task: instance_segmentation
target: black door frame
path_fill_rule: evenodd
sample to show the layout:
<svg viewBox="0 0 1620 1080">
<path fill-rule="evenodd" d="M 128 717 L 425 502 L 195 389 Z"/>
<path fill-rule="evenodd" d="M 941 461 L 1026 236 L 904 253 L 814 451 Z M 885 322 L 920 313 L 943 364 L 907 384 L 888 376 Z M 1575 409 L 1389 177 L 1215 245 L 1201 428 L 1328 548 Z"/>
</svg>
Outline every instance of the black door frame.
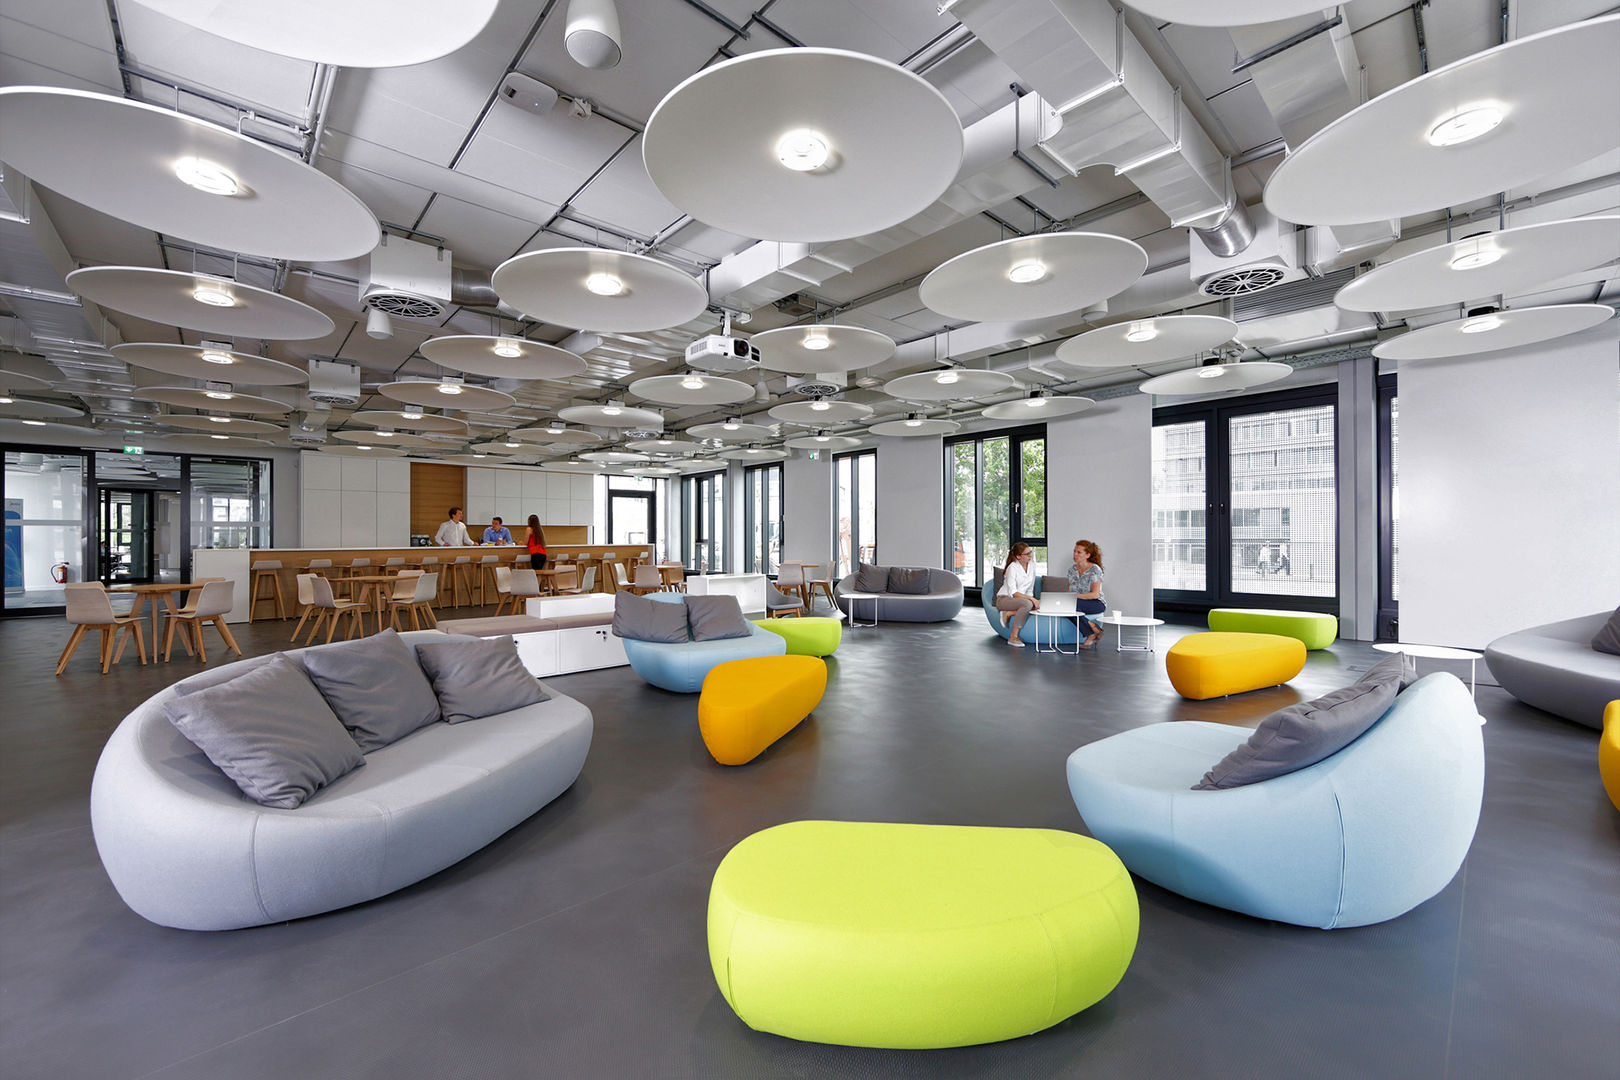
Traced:
<svg viewBox="0 0 1620 1080">
<path fill-rule="evenodd" d="M 753 481 L 756 476 L 761 477 L 762 501 L 768 503 L 769 477 L 773 469 L 777 477 L 777 511 L 776 524 L 780 543 L 785 545 L 785 472 L 781 462 L 768 462 L 744 467 L 744 515 L 743 532 L 745 543 L 742 572 L 773 574 L 776 568 L 770 565 L 768 533 L 762 533 L 764 551 L 756 552 L 752 545 L 752 534 L 757 511 L 753 490 Z M 756 568 L 756 557 L 763 558 L 765 565 L 762 570 Z"/>
<path fill-rule="evenodd" d="M 613 544 L 614 528 L 614 498 L 633 498 L 646 500 L 648 506 L 647 511 L 648 531 L 647 547 L 654 548 L 657 541 L 657 492 L 628 489 L 615 489 L 610 487 L 607 491 L 607 502 L 606 521 L 607 541 Z"/>
<path fill-rule="evenodd" d="M 833 454 L 833 538 L 832 548 L 835 560 L 839 557 L 838 472 L 840 462 L 847 459 L 851 461 L 850 507 L 851 537 L 851 565 L 844 569 L 844 573 L 854 573 L 860 565 L 860 552 L 864 538 L 860 533 L 859 510 L 861 501 L 860 458 L 868 455 L 873 461 L 873 485 L 876 489 L 876 466 L 877 450 L 873 447 Z M 877 559 L 877 536 L 870 537 L 874 564 Z M 876 490 L 873 494 L 874 512 L 873 528 L 876 533 Z"/>
<path fill-rule="evenodd" d="M 1048 547 L 1048 573 L 1051 569 L 1051 555 L 1048 535 L 1027 535 L 1024 522 L 1022 457 L 1024 445 L 1032 440 L 1047 444 L 1047 427 L 1043 424 L 1007 429 L 977 432 L 945 439 L 943 443 L 946 503 L 943 544 L 947 559 L 954 563 L 954 542 L 952 524 L 954 508 L 954 447 L 971 443 L 974 447 L 974 481 L 975 549 L 982 556 L 985 552 L 984 530 L 985 524 L 984 504 L 985 482 L 984 441 L 1004 438 L 1009 439 L 1008 543 L 1025 542 L 1032 547 Z M 974 584 L 964 589 L 981 588 L 980 566 L 974 566 Z M 1043 448 L 1043 470 L 1046 455 Z M 1046 519 L 1045 506 L 1041 516 Z"/>
</svg>

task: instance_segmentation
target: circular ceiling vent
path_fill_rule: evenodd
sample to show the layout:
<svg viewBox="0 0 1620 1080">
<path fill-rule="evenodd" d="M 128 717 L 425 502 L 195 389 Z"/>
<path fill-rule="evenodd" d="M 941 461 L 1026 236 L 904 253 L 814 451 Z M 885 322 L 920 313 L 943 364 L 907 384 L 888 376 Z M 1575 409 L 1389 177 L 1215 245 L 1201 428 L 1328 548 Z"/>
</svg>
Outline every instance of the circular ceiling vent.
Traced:
<svg viewBox="0 0 1620 1080">
<path fill-rule="evenodd" d="M 394 316 L 422 319 L 436 318 L 442 315 L 445 310 L 444 305 L 428 297 L 401 291 L 378 291 L 367 294 L 365 301 L 367 306 Z"/>
<path fill-rule="evenodd" d="M 1199 290 L 1205 295 L 1217 297 L 1231 297 L 1249 295 L 1265 290 L 1281 283 L 1287 277 L 1287 271 L 1282 267 L 1266 265 L 1251 265 L 1211 275 L 1200 283 Z"/>
<path fill-rule="evenodd" d="M 837 384 L 807 381 L 798 383 L 791 388 L 795 391 L 810 397 L 829 397 L 841 393 L 844 388 Z"/>
</svg>

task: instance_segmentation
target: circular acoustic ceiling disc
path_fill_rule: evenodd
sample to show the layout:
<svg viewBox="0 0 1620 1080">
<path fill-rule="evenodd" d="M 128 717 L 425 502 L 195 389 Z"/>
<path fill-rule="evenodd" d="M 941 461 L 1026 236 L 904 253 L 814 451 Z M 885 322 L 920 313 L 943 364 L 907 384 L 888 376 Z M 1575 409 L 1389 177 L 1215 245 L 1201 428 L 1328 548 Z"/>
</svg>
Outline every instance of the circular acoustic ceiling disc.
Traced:
<svg viewBox="0 0 1620 1080">
<path fill-rule="evenodd" d="M 983 410 L 983 417 L 999 420 L 1043 421 L 1081 413 L 1095 406 L 1096 400 L 1087 397 L 1054 395 L 1049 397 L 1030 397 L 991 405 Z"/>
<path fill-rule="evenodd" d="M 671 203 L 706 225 L 755 239 L 804 242 L 832 241 L 879 232 L 915 216 L 940 197 L 957 176 L 964 148 L 961 122 L 944 96 L 924 79 L 888 61 L 853 52 L 813 47 L 770 50 L 729 59 L 691 76 L 666 95 L 650 116 L 643 139 L 644 163 L 654 184 Z"/>
<path fill-rule="evenodd" d="M 22 397 L 14 397 L 10 404 L 0 405 L 0 416 L 15 419 L 40 419 L 87 416 L 86 410 L 77 406 L 51 401 L 39 400 Z"/>
<path fill-rule="evenodd" d="M 661 455 L 687 454 L 704 451 L 704 445 L 698 441 L 676 437 L 634 440 L 625 443 L 626 448 L 632 451 L 648 454 Z"/>
<path fill-rule="evenodd" d="M 1554 339 L 1599 325 L 1615 313 L 1605 304 L 1570 304 L 1512 309 L 1423 327 L 1384 341 L 1373 348 L 1373 355 L 1381 359 L 1410 360 L 1451 357 L 1511 348 Z"/>
<path fill-rule="evenodd" d="M 648 455 L 628 452 L 607 450 L 582 453 L 577 455 L 579 460 L 608 464 L 619 464 L 644 463 L 649 461 Z"/>
<path fill-rule="evenodd" d="M 566 428 L 555 431 L 547 427 L 529 427 L 511 430 L 508 435 L 530 443 L 553 444 L 559 445 L 568 444 L 590 444 L 602 441 L 600 436 L 585 430 L 574 428 Z"/>
<path fill-rule="evenodd" d="M 153 343 L 128 343 L 111 347 L 113 355 L 126 364 L 171 375 L 208 381 L 228 381 L 234 384 L 266 386 L 300 385 L 308 382 L 307 371 L 297 366 L 257 355 L 185 345 Z"/>
<path fill-rule="evenodd" d="M 590 462 L 581 462 L 567 459 L 541 462 L 539 467 L 550 470 L 577 472 L 603 472 L 607 466 L 598 463 Z"/>
<path fill-rule="evenodd" d="M 532 444 L 525 444 L 515 440 L 500 440 L 480 442 L 471 444 L 470 449 L 477 452 L 488 454 L 504 456 L 531 455 L 537 453 L 537 448 Z"/>
<path fill-rule="evenodd" d="M 689 472 L 716 469 L 724 467 L 722 462 L 707 459 L 687 458 L 676 458 L 659 461 L 660 465 L 674 468 L 681 472 Z"/>
<path fill-rule="evenodd" d="M 331 177 L 298 159 L 224 127 L 149 104 L 87 91 L 24 86 L 0 88 L 0 158 L 39 184 L 94 209 L 143 228 L 223 250 L 304 262 L 342 261 L 370 254 L 380 240 L 379 220 L 363 202 Z"/>
<path fill-rule="evenodd" d="M 503 460 L 491 457 L 479 451 L 478 453 L 460 453 L 447 455 L 434 459 L 439 462 L 457 464 L 481 466 L 501 464 L 506 464 Z"/>
<path fill-rule="evenodd" d="M 434 363 L 449 369 L 475 375 L 524 380 L 545 379 L 560 380 L 584 373 L 587 368 L 585 361 L 570 351 L 552 345 L 511 337 L 463 335 L 437 337 L 425 341 L 420 347 L 421 354 Z"/>
<path fill-rule="evenodd" d="M 882 388 L 884 392 L 901 399 L 916 401 L 945 401 L 973 399 L 1007 391 L 1016 384 L 1012 376 L 1002 372 L 974 369 L 947 368 L 904 376 L 888 381 Z"/>
<path fill-rule="evenodd" d="M 748 447 L 727 450 L 720 453 L 716 456 L 723 460 L 752 462 L 787 459 L 790 455 L 788 451 L 772 448 Z"/>
<path fill-rule="evenodd" d="M 953 421 L 938 419 L 917 418 L 913 419 L 886 421 L 873 425 L 868 429 L 871 434 L 894 437 L 917 437 L 953 434 L 960 430 L 961 424 Z"/>
<path fill-rule="evenodd" d="M 663 426 L 663 415 L 653 410 L 624 406 L 594 405 L 568 407 L 558 411 L 559 418 L 570 423 L 584 424 L 589 426 L 646 428 L 661 430 Z"/>
<path fill-rule="evenodd" d="M 1129 6 L 1156 19 L 1190 26 L 1213 27 L 1231 27 L 1275 21 L 1306 15 L 1319 15 L 1327 5 L 1321 0 L 1125 0 Z"/>
<path fill-rule="evenodd" d="M 259 438 L 216 434 L 210 435 L 194 434 L 170 437 L 171 444 L 180 448 L 193 451 L 214 451 L 227 450 L 234 447 L 273 445 L 271 440 Z"/>
<path fill-rule="evenodd" d="M 1237 324 L 1230 319 L 1200 315 L 1172 315 L 1117 323 L 1091 330 L 1064 341 L 1056 351 L 1056 361 L 1077 368 L 1114 368 L 1126 366 L 1142 366 L 1190 357 L 1231 341 L 1237 332 Z"/>
<path fill-rule="evenodd" d="M 948 318 L 976 321 L 1012 321 L 1044 318 L 1078 310 L 1121 292 L 1143 276 L 1148 260 L 1144 248 L 1129 239 L 1106 233 L 1060 232 L 1012 238 L 987 245 L 949 259 L 927 275 L 919 287 L 919 297 L 927 308 Z"/>
<path fill-rule="evenodd" d="M 774 406 L 767 412 L 772 418 L 793 424 L 821 428 L 829 425 L 861 421 L 871 416 L 874 410 L 869 406 L 855 402 L 826 400 L 793 402 Z"/>
<path fill-rule="evenodd" d="M 323 445 L 320 449 L 320 453 L 344 456 L 371 457 L 401 457 L 407 454 L 406 449 L 370 444 L 359 444 L 336 443 Z"/>
<path fill-rule="evenodd" d="M 666 477 L 680 475 L 681 469 L 665 465 L 649 465 L 647 466 L 635 466 L 622 470 L 627 475 L 634 477 Z"/>
<path fill-rule="evenodd" d="M 323 0 L 280 0 L 272 6 L 250 0 L 136 0 L 142 5 L 203 32 L 263 51 L 302 60 L 351 68 L 377 68 L 420 64 L 448 55 L 469 43 L 489 22 L 499 0 L 464 0 L 452 5 L 434 0 L 348 0 L 336 4 Z"/>
<path fill-rule="evenodd" d="M 7 370 L 0 370 L 0 390 L 18 391 L 48 390 L 51 385 L 50 380 Z"/>
<path fill-rule="evenodd" d="M 372 431 L 345 431 L 331 432 L 331 437 L 338 440 L 355 443 L 369 443 L 381 446 L 395 446 L 411 448 L 437 448 L 442 449 L 459 448 L 454 444 L 422 436 L 394 432 Z"/>
<path fill-rule="evenodd" d="M 66 276 L 67 285 L 82 297 L 98 305 L 155 322 L 210 333 L 267 340 L 305 340 L 330 335 L 336 326 L 331 319 L 314 307 L 272 291 L 209 275 L 146 267 L 100 266 L 75 270 Z"/>
<path fill-rule="evenodd" d="M 503 301 L 539 321 L 590 331 L 637 332 L 668 329 L 696 319 L 709 304 L 706 288 L 689 274 L 653 257 L 597 248 L 570 247 L 527 252 L 504 262 L 495 271 L 491 283 Z"/>
<path fill-rule="evenodd" d="M 1354 109 L 1317 132 L 1289 154 L 1268 179 L 1264 194 L 1265 207 L 1280 219 L 1304 225 L 1352 224 L 1418 215 L 1495 194 L 1592 159 L 1620 144 L 1620 14 L 1568 24 L 1487 49 L 1409 81 Z"/>
<path fill-rule="evenodd" d="M 208 396 L 210 391 L 192 387 L 148 387 L 140 387 L 131 395 L 134 400 L 154 402 L 212 412 L 251 414 L 284 414 L 291 411 L 292 406 L 277 400 L 229 391 L 228 398 L 218 399 Z"/>
<path fill-rule="evenodd" d="M 1255 361 L 1253 362 L 1211 365 L 1181 370 L 1146 380 L 1137 387 L 1143 393 L 1163 395 L 1197 395 L 1250 388 L 1286 378 L 1293 370 L 1290 365 L 1278 362 Z M 1222 372 L 1217 376 L 1208 376 L 1203 373 L 1217 370 Z"/>
<path fill-rule="evenodd" d="M 784 445 L 795 449 L 820 450 L 848 450 L 859 446 L 863 443 L 860 438 L 838 435 L 812 435 L 788 439 Z"/>
<path fill-rule="evenodd" d="M 158 418 L 162 424 L 187 430 L 247 436 L 282 433 L 285 429 L 280 425 L 266 422 L 235 417 L 214 417 L 203 415 L 168 414 Z"/>
<path fill-rule="evenodd" d="M 675 374 L 647 377 L 633 381 L 629 387 L 629 392 L 639 397 L 662 404 L 677 405 L 710 405 L 733 404 L 754 399 L 755 387 L 739 380 L 708 374 L 690 373 L 685 375 Z"/>
<path fill-rule="evenodd" d="M 1336 305 L 1350 311 L 1383 312 L 1437 307 L 1481 298 L 1524 293 L 1562 277 L 1602 265 L 1620 256 L 1620 216 L 1608 215 L 1521 226 L 1444 244 L 1390 261 L 1346 284 L 1335 297 Z"/>
<path fill-rule="evenodd" d="M 511 407 L 517 402 L 514 397 L 501 391 L 458 383 L 422 381 L 397 381 L 378 386 L 378 392 L 384 396 L 401 402 L 425 407 L 454 408 L 460 410 L 492 411 Z M 455 387 L 454 392 L 444 392 L 443 386 Z"/>
<path fill-rule="evenodd" d="M 686 434 L 701 439 L 728 442 L 747 442 L 773 438 L 777 432 L 770 426 L 739 422 L 729 427 L 724 423 L 712 423 L 693 426 L 687 429 Z"/>
<path fill-rule="evenodd" d="M 463 435 L 468 432 L 468 424 L 462 420 L 443 415 L 428 413 L 415 417 L 408 417 L 399 411 L 368 410 L 351 413 L 348 418 L 349 422 L 380 428 L 424 432 L 440 432 Z"/>
<path fill-rule="evenodd" d="M 896 343 L 887 335 L 861 327 L 832 325 L 784 327 L 755 334 L 750 340 L 761 351 L 760 367 L 773 372 L 801 375 L 841 373 L 865 368 L 889 359 L 896 352 Z"/>
</svg>

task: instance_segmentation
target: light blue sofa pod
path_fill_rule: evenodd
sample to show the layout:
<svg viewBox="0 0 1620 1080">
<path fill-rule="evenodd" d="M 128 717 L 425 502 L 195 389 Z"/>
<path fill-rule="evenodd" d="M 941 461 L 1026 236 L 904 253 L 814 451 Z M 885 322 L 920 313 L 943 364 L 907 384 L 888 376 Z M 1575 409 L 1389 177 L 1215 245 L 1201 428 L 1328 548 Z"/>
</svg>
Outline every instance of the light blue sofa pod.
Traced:
<svg viewBox="0 0 1620 1080">
<path fill-rule="evenodd" d="M 1075 650 L 1078 644 L 1077 621 L 1072 617 L 1041 617 L 1035 611 L 1026 622 L 1021 639 L 1030 645 Z M 1010 622 L 1003 624 L 1000 611 L 994 607 L 994 597 L 997 586 L 994 581 L 986 581 L 981 588 L 981 605 L 991 628 L 1004 640 L 1010 639 Z M 1036 578 L 1036 596 L 1040 597 L 1045 591 L 1044 578 Z"/>
<path fill-rule="evenodd" d="M 1255 917 L 1320 928 L 1356 927 L 1396 918 L 1437 894 L 1452 880 L 1468 852 L 1478 820 L 1483 786 L 1482 723 L 1467 689 L 1451 674 L 1435 673 L 1409 686 L 1376 724 L 1346 749 L 1303 770 L 1252 785 L 1216 791 L 1190 790 L 1217 761 L 1248 738 L 1251 730 L 1204 722 L 1160 723 L 1121 733 L 1077 749 L 1068 759 L 1067 776 L 1073 798 L 1092 835 L 1112 848 L 1132 872 L 1175 893 Z"/>
<path fill-rule="evenodd" d="M 706 641 L 654 642 L 622 638 L 626 656 L 633 670 L 649 684 L 677 693 L 700 693 L 708 672 L 718 664 L 737 659 L 786 654 L 787 643 L 784 638 L 748 621 L 749 636 Z M 659 602 L 684 603 L 683 595 L 675 593 L 652 593 L 649 598 Z"/>
</svg>

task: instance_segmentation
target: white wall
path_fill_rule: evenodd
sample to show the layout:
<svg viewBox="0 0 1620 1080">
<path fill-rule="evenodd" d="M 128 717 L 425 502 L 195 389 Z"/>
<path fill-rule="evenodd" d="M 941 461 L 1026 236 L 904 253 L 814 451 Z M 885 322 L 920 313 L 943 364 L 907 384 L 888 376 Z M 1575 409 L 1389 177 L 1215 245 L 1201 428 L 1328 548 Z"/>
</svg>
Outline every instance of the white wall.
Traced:
<svg viewBox="0 0 1620 1080">
<path fill-rule="evenodd" d="M 1610 325 L 1563 341 L 1462 360 L 1402 363 L 1399 373 L 1400 636 L 1407 641 L 1477 649 L 1513 630 L 1612 608 L 1620 599 L 1620 387 L 1620 330 Z"/>
<path fill-rule="evenodd" d="M 827 563 L 832 556 L 834 545 L 832 516 L 833 478 L 831 454 L 822 454 L 819 461 L 796 455 L 784 461 L 784 531 L 783 558 L 810 562 Z M 880 484 L 880 502 L 883 489 Z"/>
<path fill-rule="evenodd" d="M 1104 569 L 1104 597 L 1110 608 L 1144 616 L 1153 613 L 1151 549 L 1151 451 L 1152 399 L 1147 394 L 1108 399 L 1084 414 L 1050 422 L 1047 427 L 1047 533 L 1051 575 L 1065 574 L 1071 562 L 1074 541 L 1087 538 L 1101 547 Z"/>
<path fill-rule="evenodd" d="M 483 530 L 497 514 L 508 528 L 525 525 L 530 514 L 538 515 L 543 525 L 578 525 L 596 528 L 598 476 L 587 473 L 569 473 L 526 467 L 496 468 L 469 466 L 466 478 L 467 502 L 465 517 L 474 539 L 481 539 Z"/>
<path fill-rule="evenodd" d="M 877 483 L 877 559 L 882 566 L 903 565 L 944 568 L 943 439 L 935 437 L 899 438 L 878 438 L 876 463 Z"/>
<path fill-rule="evenodd" d="M 302 528 L 296 545 L 303 547 L 351 547 L 408 546 L 410 501 L 409 463 L 406 459 L 349 457 L 304 450 L 301 456 L 299 483 Z M 278 538 L 278 543 L 292 547 L 289 540 Z"/>
</svg>

